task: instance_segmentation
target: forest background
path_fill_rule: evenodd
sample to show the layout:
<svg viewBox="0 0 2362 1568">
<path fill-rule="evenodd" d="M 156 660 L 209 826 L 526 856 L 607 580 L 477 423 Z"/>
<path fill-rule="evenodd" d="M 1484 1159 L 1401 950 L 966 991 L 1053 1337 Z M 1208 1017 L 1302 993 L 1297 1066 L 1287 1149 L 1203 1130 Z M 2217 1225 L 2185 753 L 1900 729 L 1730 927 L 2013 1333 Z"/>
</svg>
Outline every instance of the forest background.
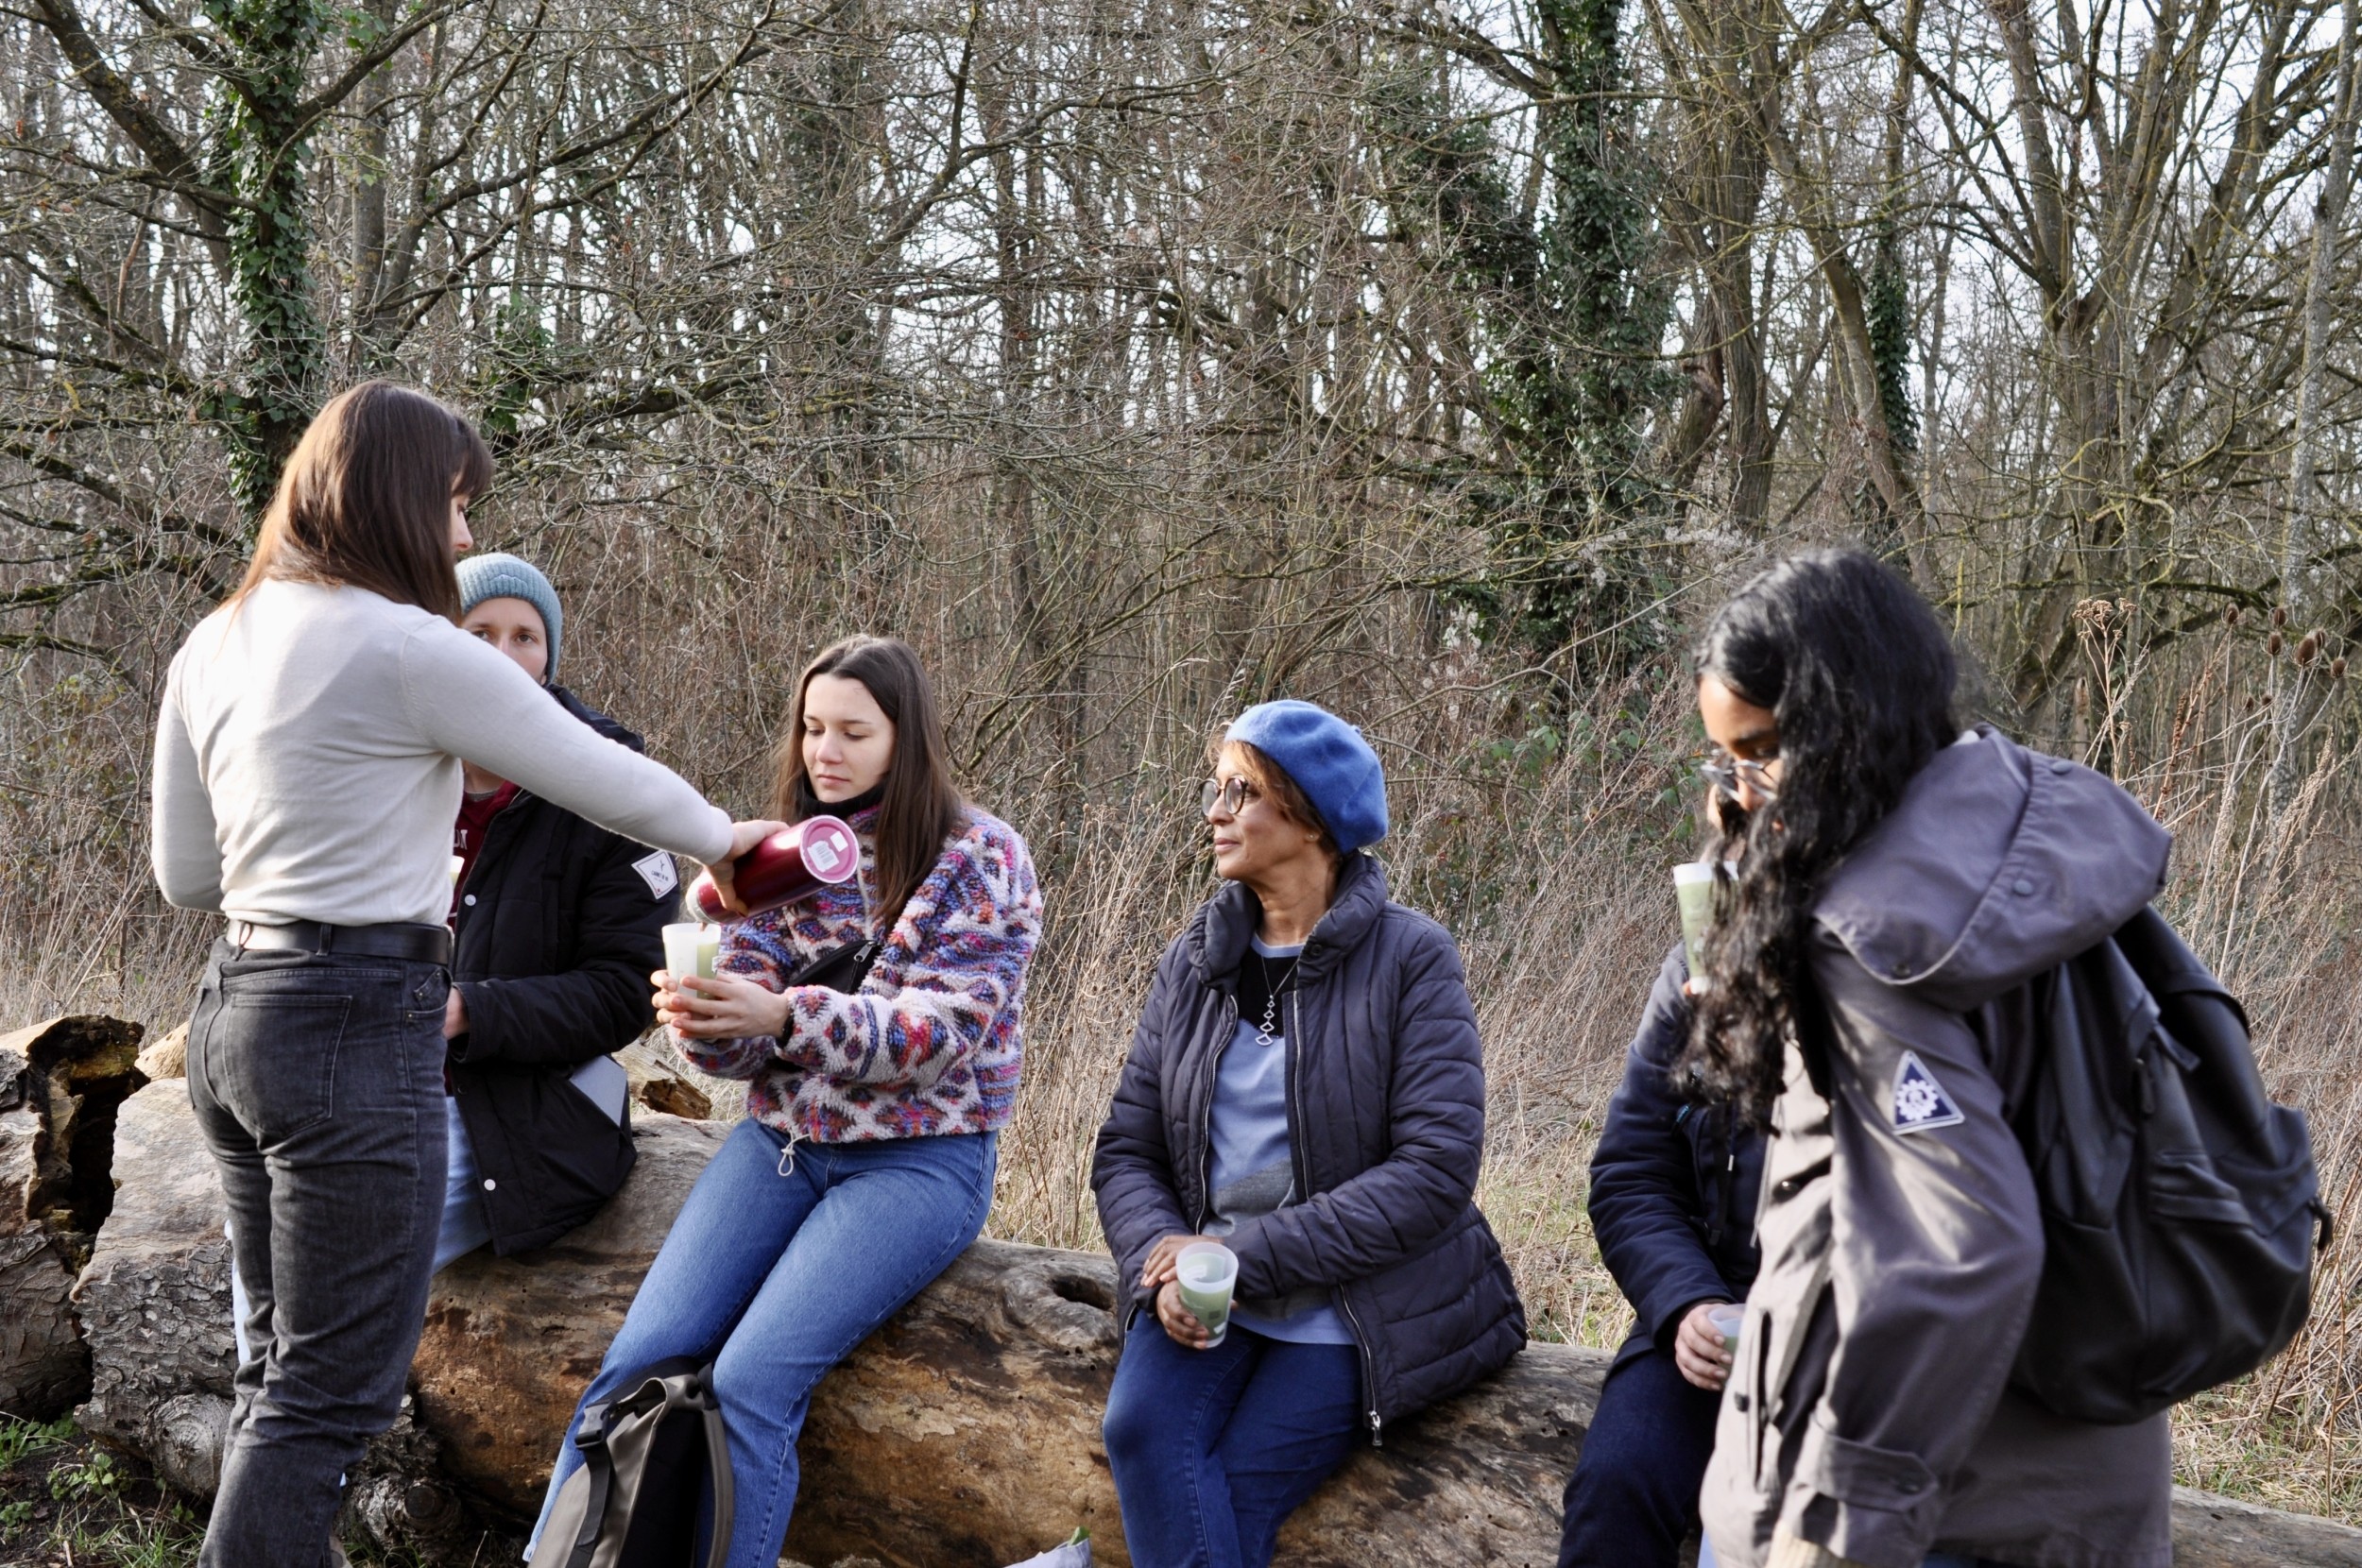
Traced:
<svg viewBox="0 0 2362 1568">
<path fill-rule="evenodd" d="M 2350 244 L 2356 0 L 18 0 L 0 15 L 0 998 L 10 1025 L 71 1006 L 170 1026 L 189 1003 L 207 923 L 163 908 L 145 870 L 145 775 L 159 678 L 185 629 L 232 585 L 280 458 L 327 391 L 376 372 L 419 382 L 483 420 L 503 463 L 475 531 L 548 567 L 567 600 L 566 679 L 724 802 L 756 810 L 796 669 L 825 640 L 857 628 L 907 636 L 937 670 L 965 780 L 1032 841 L 1049 883 L 1050 933 L 1032 982 L 1026 1082 L 991 1225 L 1016 1238 L 1093 1247 L 1087 1151 L 1155 953 L 1212 881 L 1191 802 L 1219 721 L 1275 693 L 1321 700 L 1364 724 L 1388 760 L 1396 829 L 1381 848 L 1399 895 L 1445 919 L 1465 950 L 1492 1071 L 1491 1150 L 1482 1193 L 1542 1334 L 1610 1345 L 1627 1320 L 1582 1219 L 1584 1164 L 1644 992 L 1674 928 L 1667 868 L 1696 843 L 1684 640 L 1717 592 L 1781 550 L 1863 541 L 1908 570 L 1976 657 L 1977 709 L 2032 741 L 2110 769 L 2179 834 L 2167 909 L 2248 1000 L 2274 1091 L 2308 1108 L 2330 1197 L 2351 1226 L 2361 1121 L 2355 708 L 2344 658 L 2362 630 L 2355 462 L 2362 446 L 2362 247 Z M 2278 1363 L 2178 1415 L 2183 1480 L 2362 1520 L 2362 1355 L 2352 1246 L 2327 1254 L 2311 1328 Z"/>
</svg>

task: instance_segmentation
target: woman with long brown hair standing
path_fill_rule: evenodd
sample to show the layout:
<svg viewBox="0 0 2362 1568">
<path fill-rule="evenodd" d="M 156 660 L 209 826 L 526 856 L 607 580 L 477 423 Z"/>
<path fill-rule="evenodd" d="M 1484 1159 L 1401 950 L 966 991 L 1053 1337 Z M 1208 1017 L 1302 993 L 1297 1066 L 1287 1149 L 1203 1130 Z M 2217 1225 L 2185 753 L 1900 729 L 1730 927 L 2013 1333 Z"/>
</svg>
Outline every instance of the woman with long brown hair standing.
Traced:
<svg viewBox="0 0 2362 1568">
<path fill-rule="evenodd" d="M 980 1231 L 993 1196 L 998 1130 L 1010 1116 L 1020 1071 L 1023 981 L 1041 929 L 1041 902 L 1027 847 L 1011 827 L 963 800 L 952 782 L 933 690 L 914 650 L 897 639 L 857 636 L 828 648 L 802 673 L 779 752 L 779 814 L 798 821 L 826 812 L 845 818 L 862 844 L 855 879 L 727 927 L 716 978 L 657 974 L 657 1009 L 690 1060 L 708 1072 L 749 1081 L 748 1113 L 700 1176 L 568 1428 L 535 1541 L 581 1459 L 574 1442 L 584 1409 L 613 1398 L 640 1370 L 677 1356 L 713 1361 L 710 1383 L 727 1433 L 734 1505 L 727 1561 L 733 1568 L 769 1568 L 778 1561 L 797 1489 L 796 1440 L 819 1378 L 957 1257 Z"/>
<path fill-rule="evenodd" d="M 450 951 L 450 845 L 465 759 L 519 783 L 611 830 L 714 865 L 718 876 L 777 823 L 734 824 L 672 773 L 575 721 L 514 663 L 456 625 L 455 554 L 471 544 L 465 510 L 491 479 L 490 453 L 466 421 L 422 393 L 373 381 L 330 401 L 289 458 L 239 590 L 194 630 L 172 662 L 159 722 L 153 791 L 153 868 L 169 902 L 228 917 L 211 955 L 188 1033 L 189 1092 L 226 1193 L 256 1359 L 241 1364 L 220 1484 L 200 1559 L 207 1568 L 317 1568 L 328 1558 L 342 1474 L 394 1417 L 421 1324 L 445 1184 L 443 1075 Z"/>
</svg>

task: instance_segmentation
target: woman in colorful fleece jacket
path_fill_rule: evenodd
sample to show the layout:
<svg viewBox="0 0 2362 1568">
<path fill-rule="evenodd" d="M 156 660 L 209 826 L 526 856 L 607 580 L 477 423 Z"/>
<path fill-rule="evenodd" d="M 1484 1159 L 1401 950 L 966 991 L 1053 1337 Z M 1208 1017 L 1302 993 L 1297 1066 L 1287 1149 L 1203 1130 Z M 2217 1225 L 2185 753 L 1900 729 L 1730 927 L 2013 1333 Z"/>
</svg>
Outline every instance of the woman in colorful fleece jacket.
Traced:
<svg viewBox="0 0 2362 1568">
<path fill-rule="evenodd" d="M 858 878 L 727 927 L 719 974 L 710 980 L 657 973 L 657 1012 L 690 1060 L 708 1072 L 749 1081 L 748 1114 L 699 1178 L 581 1404 L 607 1401 L 649 1364 L 679 1355 L 707 1359 L 728 1436 L 734 1493 L 731 1568 L 777 1563 L 797 1488 L 796 1440 L 820 1377 L 958 1256 L 981 1231 L 993 1193 L 998 1129 L 1008 1119 L 1019 1083 L 1023 981 L 1041 929 L 1041 900 L 1026 844 L 1009 826 L 965 802 L 950 781 L 937 707 L 916 653 L 899 640 L 855 637 L 826 650 L 803 673 L 780 755 L 780 816 L 797 821 L 824 811 L 845 817 L 862 842 Z M 579 1406 L 554 1474 L 542 1523 L 580 1460 L 573 1443 Z"/>
</svg>

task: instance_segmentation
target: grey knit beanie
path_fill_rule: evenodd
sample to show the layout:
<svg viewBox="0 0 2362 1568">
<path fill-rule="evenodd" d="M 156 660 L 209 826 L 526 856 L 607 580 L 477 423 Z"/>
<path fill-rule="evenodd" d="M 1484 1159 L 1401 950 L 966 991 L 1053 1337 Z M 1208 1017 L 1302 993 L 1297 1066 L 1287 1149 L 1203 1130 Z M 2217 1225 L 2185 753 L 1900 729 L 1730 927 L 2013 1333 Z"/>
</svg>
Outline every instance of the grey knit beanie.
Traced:
<svg viewBox="0 0 2362 1568">
<path fill-rule="evenodd" d="M 495 553 L 462 557 L 455 565 L 463 617 L 482 603 L 496 597 L 516 597 L 535 606 L 545 625 L 548 657 L 543 678 L 546 685 L 556 681 L 561 644 L 562 615 L 556 592 L 545 575 L 536 566 L 511 554 Z"/>
</svg>

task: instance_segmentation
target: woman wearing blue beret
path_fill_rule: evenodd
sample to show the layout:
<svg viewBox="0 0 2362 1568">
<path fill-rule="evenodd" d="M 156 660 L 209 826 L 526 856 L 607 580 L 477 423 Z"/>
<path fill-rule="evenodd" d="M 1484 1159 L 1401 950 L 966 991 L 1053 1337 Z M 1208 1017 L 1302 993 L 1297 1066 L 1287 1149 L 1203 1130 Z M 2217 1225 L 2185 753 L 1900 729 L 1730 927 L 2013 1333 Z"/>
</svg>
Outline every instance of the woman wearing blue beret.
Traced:
<svg viewBox="0 0 2362 1568">
<path fill-rule="evenodd" d="M 1484 1078 L 1477 1030 L 1455 943 L 1438 924 L 1389 899 L 1384 869 L 1363 850 L 1387 831 L 1381 763 L 1359 731 L 1312 704 L 1283 700 L 1250 707 L 1224 734 L 1202 801 L 1223 885 L 1164 952 L 1097 1147 L 1092 1177 L 1102 1225 L 1118 1264 L 1124 1340 L 1104 1428 L 1131 1559 L 1138 1568 L 1262 1568 L 1284 1521 L 1361 1440 L 1381 1442 L 1385 1424 L 1450 1394 L 1507 1361 L 1525 1342 L 1525 1316 L 1497 1242 L 1473 1201 L 1483 1142 Z M 1176 1258 L 1187 1244 L 1218 1239 L 1238 1256 L 1234 1307 L 1218 1340 L 1181 1301 Z"/>
</svg>

